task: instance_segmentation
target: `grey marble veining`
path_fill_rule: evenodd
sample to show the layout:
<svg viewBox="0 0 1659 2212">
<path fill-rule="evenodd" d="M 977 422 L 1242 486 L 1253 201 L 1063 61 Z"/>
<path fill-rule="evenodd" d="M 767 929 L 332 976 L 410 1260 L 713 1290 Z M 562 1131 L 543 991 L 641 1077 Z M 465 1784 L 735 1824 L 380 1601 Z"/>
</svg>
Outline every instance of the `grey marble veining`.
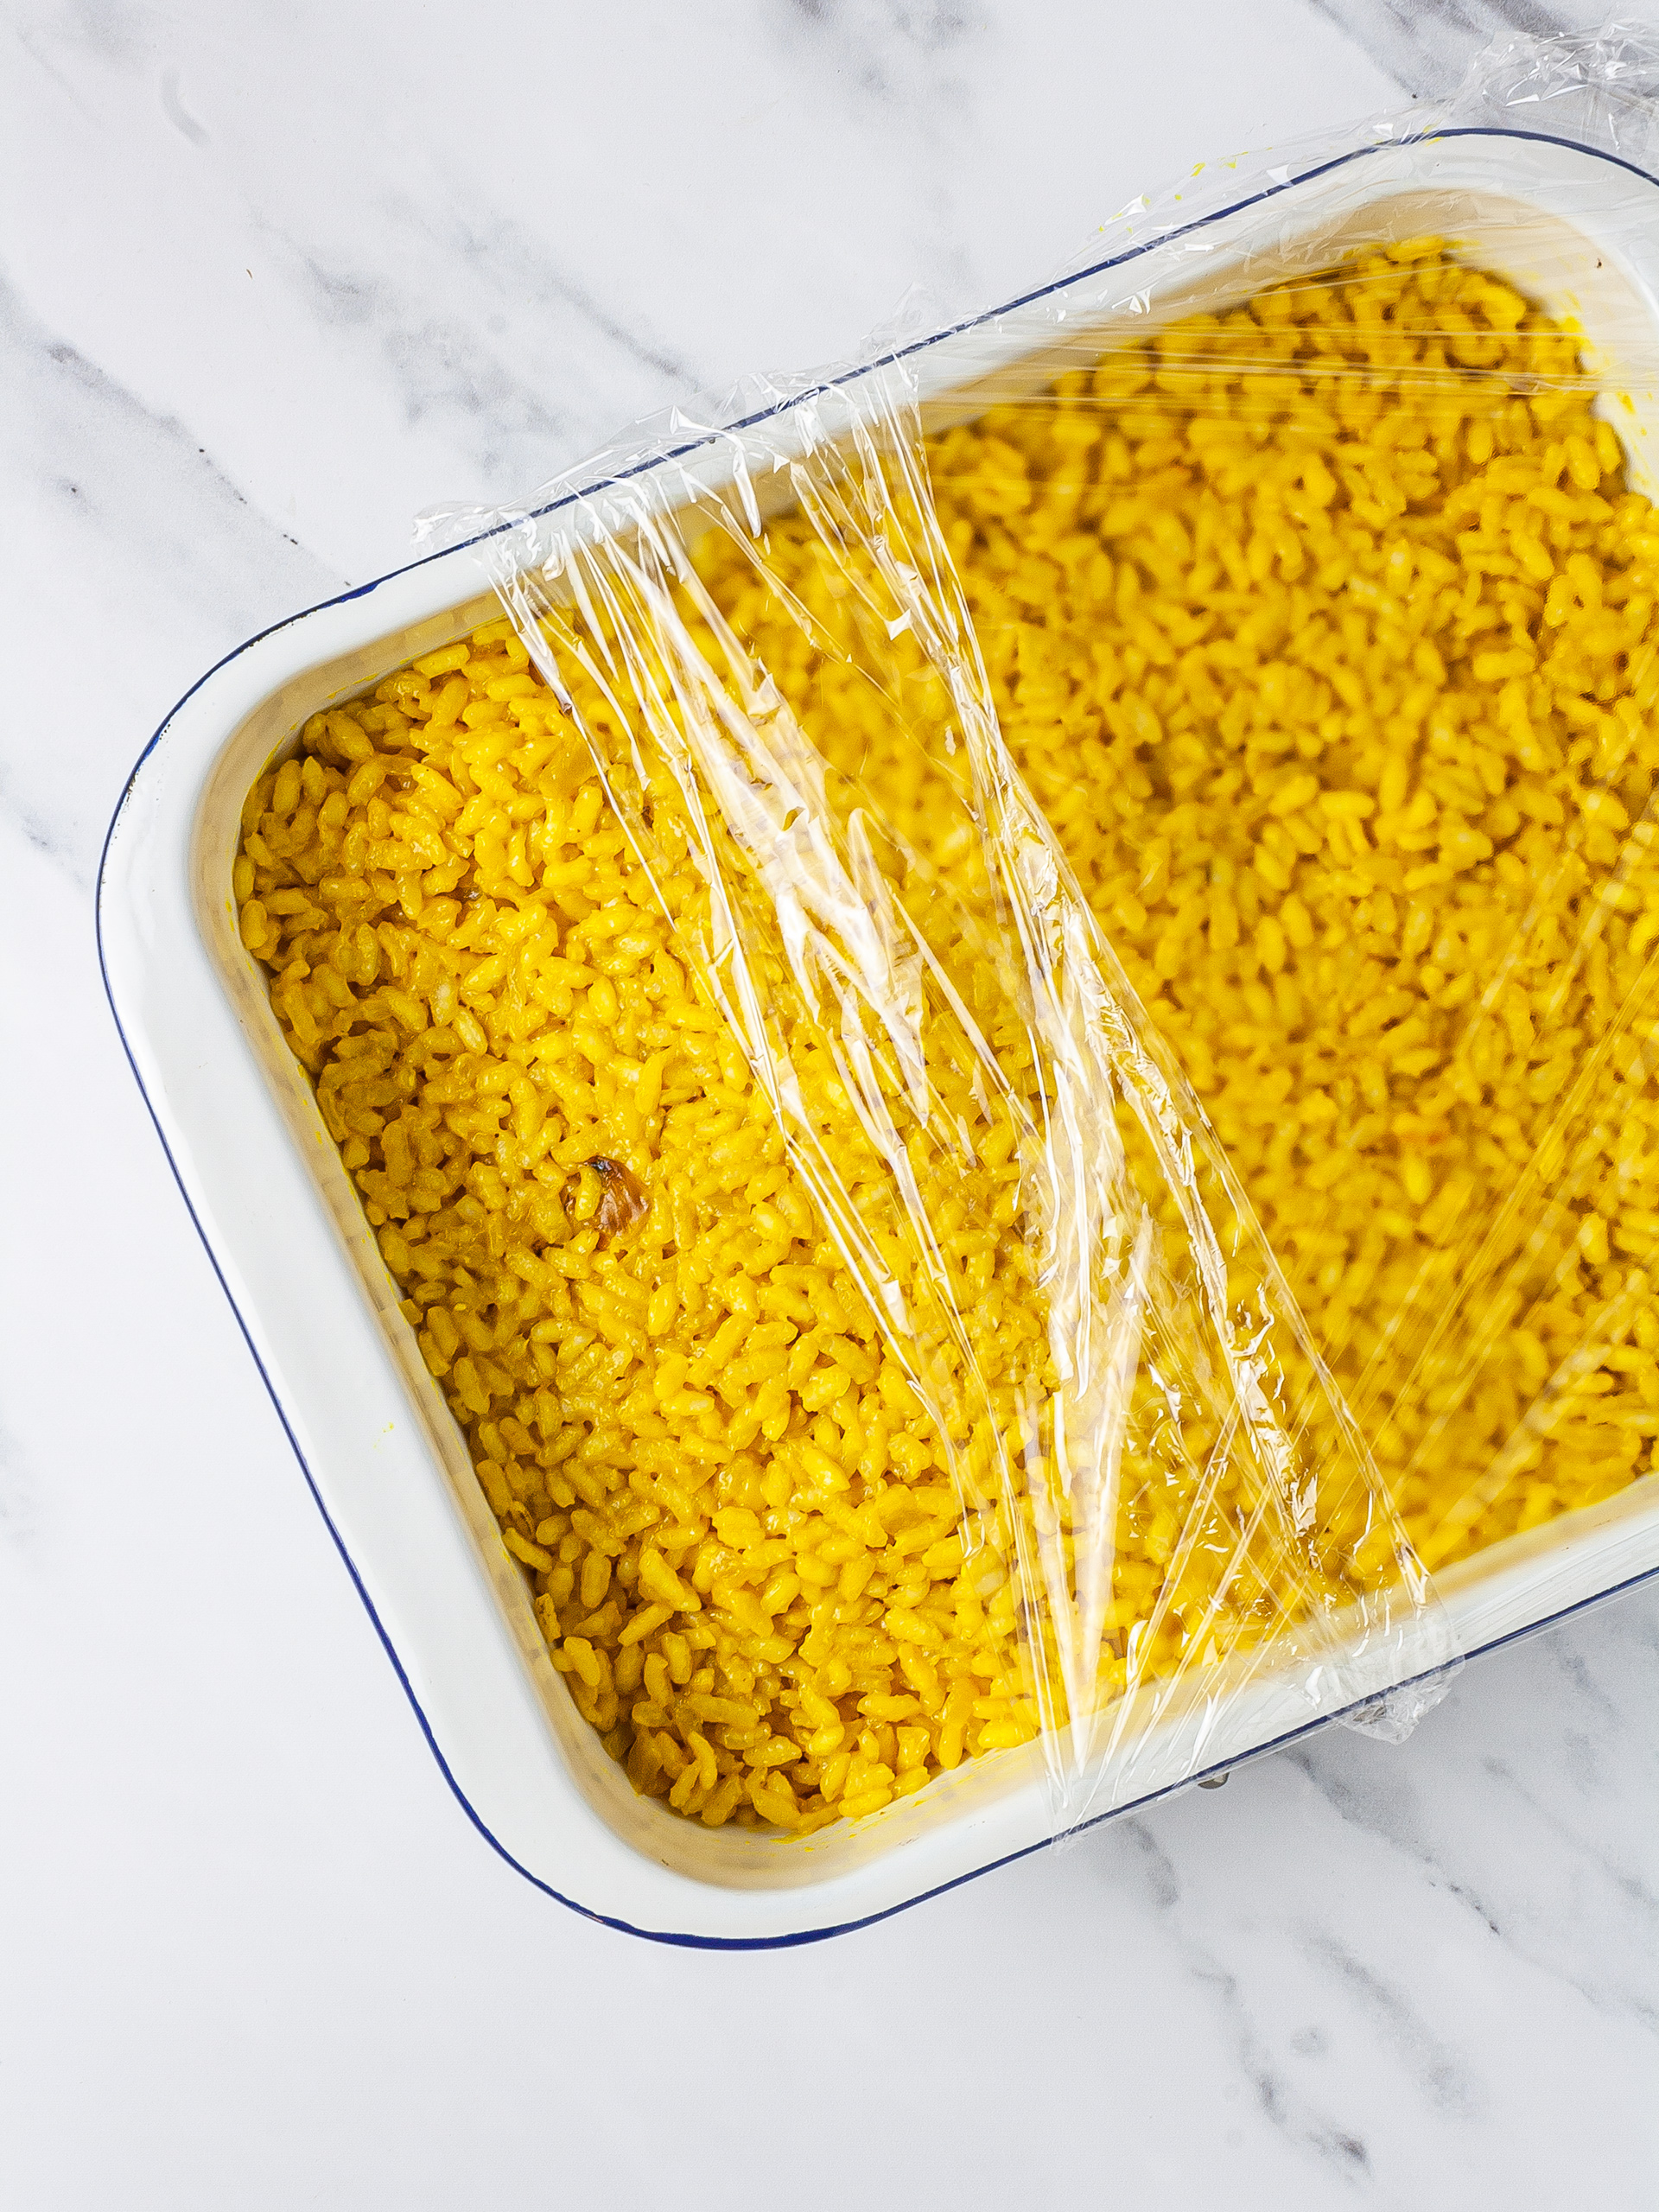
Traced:
<svg viewBox="0 0 1659 2212">
<path fill-rule="evenodd" d="M 15 671 L 10 709 L 13 733 L 31 728 L 41 741 L 7 743 L 0 760 L 0 808 L 35 847 L 65 868 L 88 895 L 112 799 L 109 772 L 139 746 L 171 701 L 223 647 L 284 609 L 338 589 L 340 582 L 272 518 L 259 516 L 180 419 L 144 404 L 86 354 L 37 322 L 22 296 L 0 276 L 0 413 L 14 527 L 10 559 L 19 581 L 54 625 L 54 651 L 26 658 Z M 113 746 L 93 777 L 64 710 L 65 650 L 73 639 L 79 683 L 95 685 Z"/>
<path fill-rule="evenodd" d="M 640 0 L 608 10 L 543 1 L 223 10 L 205 0 L 16 0 L 0 14 L 0 430 L 8 626 L 0 712 L 0 928 L 25 957 L 0 962 L 7 1199 L 0 1323 L 0 2171 L 28 2212 L 274 2212 L 626 2201 L 729 2205 L 739 2155 L 792 2204 L 1010 2208 L 1209 2202 L 1290 2212 L 1344 2205 L 1645 2210 L 1659 2199 L 1659 1594 L 1649 1591 L 1471 1668 L 1402 1747 L 1334 1732 L 830 1947 L 730 1959 L 633 1945 L 537 1897 L 479 1840 L 444 1787 L 316 1514 L 157 1148 L 101 998 L 89 908 L 100 836 L 124 776 L 161 715 L 204 668 L 263 624 L 407 558 L 410 517 L 441 501 L 511 498 L 639 415 L 756 369 L 845 356 L 914 283 L 945 313 L 1005 296 L 1071 255 L 1118 206 L 1197 162 L 1445 90 L 1494 26 L 1533 23 L 1533 0 L 1267 0 L 1159 10 L 1070 0 Z"/>
<path fill-rule="evenodd" d="M 1309 3 L 1370 55 L 1388 74 L 1414 97 L 1442 95 L 1453 90 L 1475 57 L 1493 41 L 1515 34 L 1545 36 L 1601 22 L 1607 10 L 1561 0 L 1549 6 L 1538 0 L 1311 0 Z"/>
</svg>

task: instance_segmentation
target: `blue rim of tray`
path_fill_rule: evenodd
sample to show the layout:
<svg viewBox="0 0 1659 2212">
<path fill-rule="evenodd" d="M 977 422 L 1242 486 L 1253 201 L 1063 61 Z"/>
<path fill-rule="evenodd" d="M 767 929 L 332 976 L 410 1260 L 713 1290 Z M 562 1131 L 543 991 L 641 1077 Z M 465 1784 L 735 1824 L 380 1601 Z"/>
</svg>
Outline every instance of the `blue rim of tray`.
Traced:
<svg viewBox="0 0 1659 2212">
<path fill-rule="evenodd" d="M 104 894 L 111 847 L 142 772 L 180 709 L 213 677 L 251 647 L 315 613 L 365 598 L 388 582 L 504 532 L 758 426 L 813 398 L 1018 310 L 1372 155 L 1459 137 L 1538 142 L 1586 155 L 1659 188 L 1659 178 L 1623 157 L 1549 132 L 1460 126 L 1414 133 L 1350 149 L 1157 236 L 832 376 L 823 378 L 749 416 L 563 492 L 558 499 L 289 615 L 245 639 L 212 664 L 181 697 L 147 742 L 126 779 L 100 851 L 94 919 L 100 973 L 124 1052 L 186 1206 L 321 1515 L 446 1782 L 471 1823 L 491 1848 L 535 1889 L 588 1921 L 649 1941 L 693 1949 L 745 1951 L 794 1948 L 866 1929 L 1047 1847 L 1035 1841 L 872 1914 L 823 1927 L 760 1936 L 717 1936 L 645 1928 L 582 1904 L 527 1868 L 494 1834 L 459 1784 L 341 1535 L 327 1510 L 283 1403 L 207 1235 L 142 1077 L 111 986 L 104 944 Z M 1362 1709 L 1364 1701 L 1287 1732 L 1243 1754 L 1101 1813 L 1079 1825 L 1078 1834 L 1184 1792 L 1192 1786 L 1281 1751 Z M 1461 1655 L 1465 1661 L 1501 1649 L 1659 1579 L 1657 1566 Z M 1393 1687 L 1402 1690 L 1433 1678 L 1435 1668 Z"/>
</svg>

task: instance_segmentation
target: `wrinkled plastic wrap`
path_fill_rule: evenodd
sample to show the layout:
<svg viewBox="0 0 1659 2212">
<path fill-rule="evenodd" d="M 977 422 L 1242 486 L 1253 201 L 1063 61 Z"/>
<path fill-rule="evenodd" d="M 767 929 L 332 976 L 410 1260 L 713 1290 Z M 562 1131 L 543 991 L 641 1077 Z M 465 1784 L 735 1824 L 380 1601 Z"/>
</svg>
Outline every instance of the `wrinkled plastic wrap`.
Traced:
<svg viewBox="0 0 1659 2212">
<path fill-rule="evenodd" d="M 1376 185 L 1401 144 L 1520 130 L 1650 163 L 1659 57 L 1643 35 L 1495 49 L 1452 103 L 1209 172 L 1108 228 L 1076 274 L 959 334 L 948 357 L 901 333 L 865 361 L 810 378 L 753 380 L 721 408 L 677 410 L 506 514 L 442 517 L 449 537 L 480 528 L 513 626 L 673 918 L 677 953 L 737 1049 L 906 1390 L 889 1406 L 951 1486 L 961 1547 L 944 1582 L 868 1610 L 870 1633 L 919 1654 L 937 1700 L 982 1619 L 1000 1638 L 982 1749 L 1039 1745 L 1058 1833 L 1136 1795 L 1144 1747 L 1181 1719 L 1197 1773 L 1221 1719 L 1268 1679 L 1296 1686 L 1301 1712 L 1402 1734 L 1456 1664 L 1429 1571 L 1641 1477 L 1659 1423 L 1650 1028 L 1659 903 L 1650 821 L 1659 540 L 1626 457 L 1620 396 L 1653 382 L 1652 322 L 1625 296 L 1594 326 L 1540 312 L 1537 287 L 1572 294 L 1583 240 L 1507 219 L 1490 188 Z M 796 1485 L 772 1520 L 855 1514 L 885 1484 L 817 1446 L 804 1410 L 778 1442 Z M 1652 185 L 1608 161 L 1577 202 L 1597 236 L 1651 221 Z M 802 1686 L 857 1605 L 829 1594 L 800 1639 Z"/>
</svg>

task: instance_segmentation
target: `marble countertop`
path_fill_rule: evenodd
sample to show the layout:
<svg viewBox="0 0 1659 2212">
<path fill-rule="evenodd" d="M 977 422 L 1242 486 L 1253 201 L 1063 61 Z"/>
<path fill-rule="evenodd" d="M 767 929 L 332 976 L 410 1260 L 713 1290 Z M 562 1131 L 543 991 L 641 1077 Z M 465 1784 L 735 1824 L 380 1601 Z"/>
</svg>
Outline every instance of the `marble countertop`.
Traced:
<svg viewBox="0 0 1659 2212">
<path fill-rule="evenodd" d="M 277 2212 L 636 2201 L 709 2208 L 760 2196 L 736 2164 L 760 2153 L 767 2190 L 798 2205 L 1125 2206 L 1215 2195 L 1234 2208 L 1649 2206 L 1659 2198 L 1659 1594 L 1650 1589 L 1473 1667 L 1403 1747 L 1335 1733 L 846 1940 L 785 1954 L 715 1957 L 628 1942 L 550 1904 L 486 1849 L 444 1785 L 317 1514 L 175 1190 L 121 1054 L 96 973 L 90 908 L 100 837 L 125 773 L 160 717 L 208 663 L 269 620 L 405 559 L 416 509 L 521 490 L 639 412 L 750 369 L 843 354 L 917 283 L 944 314 L 1007 295 L 1068 256 L 1112 209 L 1205 158 L 1440 91 L 1489 30 L 1548 16 L 1533 0 L 1189 0 L 1164 10 L 1084 0 L 646 0 L 600 9 L 559 0 L 345 0 L 232 10 L 192 0 L 15 0 L 4 15 L 1 292 L 9 637 L 0 734 L 0 893 L 9 943 L 3 1128 L 10 1166 L 0 1381 L 0 2189 L 28 2212 Z"/>
</svg>

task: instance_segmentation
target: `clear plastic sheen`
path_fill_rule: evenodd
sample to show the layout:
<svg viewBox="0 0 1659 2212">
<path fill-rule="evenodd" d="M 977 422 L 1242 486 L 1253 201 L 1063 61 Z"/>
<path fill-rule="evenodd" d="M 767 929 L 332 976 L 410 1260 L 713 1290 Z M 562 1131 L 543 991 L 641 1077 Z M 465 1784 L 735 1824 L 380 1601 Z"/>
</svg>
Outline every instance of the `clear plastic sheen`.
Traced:
<svg viewBox="0 0 1659 2212">
<path fill-rule="evenodd" d="M 1397 1736 L 1439 1692 L 1456 1655 L 1436 1630 L 1433 1588 L 1371 1454 L 1455 1314 L 1477 1382 L 1524 1315 L 1523 1267 L 1592 1263 L 1587 1174 L 1605 1107 L 1586 1088 L 1592 1063 L 1624 1084 L 1621 1112 L 1646 1113 L 1650 957 L 1571 1079 L 1529 1126 L 1533 1165 L 1496 1216 L 1461 1223 L 1427 1333 L 1338 1378 L 1165 1028 L 1152 1017 L 1014 756 L 935 477 L 941 434 L 1001 410 L 1072 410 L 1091 433 L 1140 405 L 1191 417 L 1220 407 L 1245 426 L 1371 392 L 1389 409 L 1471 426 L 1541 395 L 1596 393 L 1599 416 L 1653 364 L 1527 326 L 1513 346 L 1462 309 L 1390 353 L 1383 306 L 1372 338 L 1358 255 L 1374 246 L 1409 273 L 1431 227 L 1457 260 L 1459 207 L 1411 204 L 1338 246 L 1295 226 L 1295 181 L 1393 143 L 1518 122 L 1639 164 L 1653 147 L 1659 54 L 1641 33 L 1512 43 L 1487 54 L 1452 103 L 1220 169 L 1129 213 L 1089 249 L 1103 273 L 1097 315 L 1062 319 L 1039 293 L 984 328 L 983 375 L 944 395 L 924 389 L 902 334 L 833 373 L 752 381 L 723 406 L 647 427 L 508 513 L 451 512 L 429 525 L 452 538 L 493 527 L 486 550 L 515 630 L 580 734 L 642 865 L 655 871 L 664 823 L 688 843 L 706 896 L 677 919 L 677 950 L 738 1044 L 836 1247 L 944 1450 L 966 1550 L 998 1549 L 1013 1580 L 1012 1660 L 1039 1714 L 1057 1834 L 1136 1795 L 1135 1745 L 1174 1713 L 1216 1717 L 1265 1670 L 1300 1684 L 1309 1719 L 1338 1713 Z M 1633 1243 L 1621 1289 L 1588 1301 L 1585 1328 L 1519 1395 L 1503 1448 L 1464 1471 L 1464 1530 L 1572 1414 L 1573 1386 L 1608 1350 L 1644 1344 L 1647 1276 Z M 1232 301 L 1339 283 L 1361 300 L 1351 342 L 1293 360 L 1270 315 L 1246 332 L 1189 315 L 1195 254 L 1228 255 Z M 1625 809 L 1616 849 L 1573 909 L 1580 967 L 1613 913 L 1644 911 L 1649 816 Z M 1651 711 L 1650 646 L 1622 647 L 1624 750 L 1606 735 L 1583 777 L 1585 820 L 1626 774 Z M 1046 1358 L 1009 1402 L 985 1284 L 1018 1285 L 1039 1318 Z M 1497 984 L 1468 1002 L 1459 1066 L 1501 1014 Z M 1497 966 L 1511 973 L 1552 899 L 1539 883 Z M 1000 1215 L 983 1198 L 988 1148 L 1017 1170 Z M 1409 497 L 1387 515 L 1374 541 L 1411 541 Z M 1529 710 L 1522 689 L 1494 684 L 1494 718 Z M 1206 1764 L 1201 1717 L 1188 1770 Z"/>
</svg>

